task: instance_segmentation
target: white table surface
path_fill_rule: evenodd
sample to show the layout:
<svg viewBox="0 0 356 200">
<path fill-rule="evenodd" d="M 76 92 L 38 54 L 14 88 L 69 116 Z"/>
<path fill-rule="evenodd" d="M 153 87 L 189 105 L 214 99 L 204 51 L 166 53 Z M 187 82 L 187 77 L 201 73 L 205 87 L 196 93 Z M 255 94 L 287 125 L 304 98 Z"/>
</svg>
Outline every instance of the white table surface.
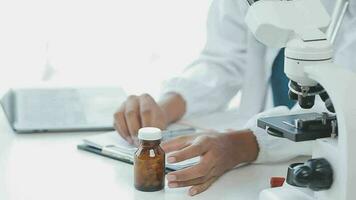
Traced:
<svg viewBox="0 0 356 200">
<path fill-rule="evenodd" d="M 133 186 L 133 169 L 131 165 L 76 149 L 76 145 L 80 142 L 82 138 L 97 133 L 64 133 L 18 134 L 14 133 L 9 126 L 2 110 L 0 110 L 0 200 L 48 200 L 52 199 L 59 200 L 84 199 L 129 200 L 133 199 L 137 200 L 186 199 L 210 199 L 214 200 L 223 199 L 243 199 L 258 199 L 258 195 L 261 190 L 269 187 L 269 176 L 284 176 L 289 163 L 285 163 L 270 165 L 250 165 L 233 170 L 225 174 L 205 192 L 194 197 L 187 196 L 188 188 L 171 189 L 167 187 L 163 191 L 147 193 L 136 191 Z M 292 161 L 295 162 L 303 158 Z"/>
</svg>

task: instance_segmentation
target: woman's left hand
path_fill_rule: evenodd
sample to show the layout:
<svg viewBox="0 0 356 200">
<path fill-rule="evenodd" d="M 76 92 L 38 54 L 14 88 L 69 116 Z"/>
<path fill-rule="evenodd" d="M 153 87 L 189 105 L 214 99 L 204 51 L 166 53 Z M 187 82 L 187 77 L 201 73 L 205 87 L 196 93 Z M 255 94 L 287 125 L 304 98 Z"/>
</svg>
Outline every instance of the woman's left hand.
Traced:
<svg viewBox="0 0 356 200">
<path fill-rule="evenodd" d="M 189 194 L 193 196 L 204 191 L 225 172 L 235 167 L 236 165 L 247 162 L 251 162 L 257 158 L 258 151 L 258 147 L 256 139 L 253 133 L 249 130 L 243 130 L 245 131 L 240 131 L 225 133 L 211 133 L 199 135 L 183 136 L 166 142 L 162 144 L 162 147 L 166 153 L 172 152 L 166 160 L 170 163 L 174 163 L 186 160 L 195 157 L 200 156 L 200 162 L 193 166 L 167 174 L 168 186 L 172 188 L 181 187 L 192 186 L 189 191 Z"/>
</svg>

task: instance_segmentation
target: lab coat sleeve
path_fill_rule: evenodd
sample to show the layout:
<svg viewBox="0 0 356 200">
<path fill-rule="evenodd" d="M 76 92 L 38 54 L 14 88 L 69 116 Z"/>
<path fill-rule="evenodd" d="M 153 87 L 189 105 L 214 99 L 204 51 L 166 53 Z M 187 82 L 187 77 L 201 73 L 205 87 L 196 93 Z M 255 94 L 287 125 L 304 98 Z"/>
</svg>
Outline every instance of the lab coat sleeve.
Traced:
<svg viewBox="0 0 356 200">
<path fill-rule="evenodd" d="M 240 1 L 230 0 L 213 0 L 208 16 L 207 31 L 207 41 L 205 46 L 198 59 L 185 69 L 182 74 L 163 83 L 162 94 L 172 92 L 176 92 L 182 95 L 186 102 L 187 110 L 186 115 L 195 114 L 204 114 L 213 112 L 224 108 L 228 103 L 236 94 L 241 87 L 244 71 L 246 51 L 246 28 L 243 21 L 244 18 L 239 6 Z"/>
<path fill-rule="evenodd" d="M 288 108 L 284 106 L 280 106 L 259 114 L 250 119 L 247 124 L 245 128 L 247 128 L 253 131 L 256 137 L 258 143 L 259 149 L 259 153 L 257 158 L 253 163 L 271 163 L 276 162 L 287 161 L 298 156 L 304 155 L 308 156 L 312 154 L 312 145 L 313 141 L 299 142 L 294 142 L 284 138 L 280 138 L 268 135 L 266 131 L 262 129 L 257 127 L 257 119 L 266 116 L 272 116 L 288 114 L 292 113 Z"/>
</svg>

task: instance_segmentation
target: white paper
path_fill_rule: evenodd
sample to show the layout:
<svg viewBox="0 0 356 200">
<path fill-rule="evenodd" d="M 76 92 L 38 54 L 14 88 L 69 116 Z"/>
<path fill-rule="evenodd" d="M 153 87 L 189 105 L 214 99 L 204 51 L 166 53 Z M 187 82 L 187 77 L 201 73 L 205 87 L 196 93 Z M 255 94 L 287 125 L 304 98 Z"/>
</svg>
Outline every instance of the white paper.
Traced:
<svg viewBox="0 0 356 200">
<path fill-rule="evenodd" d="M 93 136 L 83 139 L 83 142 L 88 145 L 95 147 L 99 149 L 105 149 L 103 148 L 110 149 L 110 151 L 112 156 L 124 157 L 130 159 L 132 162 L 134 154 L 137 149 L 135 146 L 131 145 L 122 138 L 117 132 L 113 131 L 114 132 L 110 132 Z M 188 167 L 193 165 L 197 163 L 200 159 L 199 157 L 195 157 L 195 158 L 190 159 L 177 163 L 171 164 L 166 162 L 166 166 L 172 169 L 176 170 Z M 167 157 L 170 155 L 168 154 L 165 156 Z"/>
<path fill-rule="evenodd" d="M 183 128 L 192 127 L 196 128 L 198 131 L 205 130 L 213 129 L 220 132 L 226 131 L 228 129 L 232 129 L 236 130 L 240 129 L 244 126 L 248 119 L 248 118 L 241 116 L 238 111 L 233 110 L 213 114 L 200 117 L 195 117 L 186 119 L 179 122 L 179 124 L 175 124 L 169 127 L 169 130 L 178 130 Z M 114 155 L 120 156 L 125 155 L 125 157 L 129 157 L 132 162 L 133 156 L 136 148 L 128 143 L 116 132 L 108 132 L 100 135 L 92 136 L 83 140 L 87 144 L 95 147 L 99 149 L 110 148 L 110 152 L 118 152 Z M 172 169 L 178 170 L 184 168 L 191 166 L 199 162 L 200 157 L 196 157 L 178 163 L 172 164 L 167 163 L 166 166 Z M 166 139 L 172 139 L 170 138 L 163 138 Z M 186 132 L 181 134 L 187 134 Z"/>
</svg>

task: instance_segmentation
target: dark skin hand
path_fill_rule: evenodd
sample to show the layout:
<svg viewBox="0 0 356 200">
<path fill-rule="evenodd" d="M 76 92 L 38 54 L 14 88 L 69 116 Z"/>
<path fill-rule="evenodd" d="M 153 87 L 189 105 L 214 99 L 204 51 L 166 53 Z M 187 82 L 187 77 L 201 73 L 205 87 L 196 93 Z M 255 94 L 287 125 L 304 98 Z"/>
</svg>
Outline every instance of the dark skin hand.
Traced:
<svg viewBox="0 0 356 200">
<path fill-rule="evenodd" d="M 193 166 L 167 174 L 168 186 L 172 188 L 191 186 L 188 193 L 192 196 L 201 193 L 211 186 L 218 178 L 226 172 L 232 169 L 238 164 L 252 162 L 257 158 L 258 152 L 258 145 L 254 134 L 249 130 L 242 130 L 244 131 L 239 131 L 224 133 L 212 133 L 199 135 L 183 136 L 163 143 L 162 146 L 166 153 L 172 152 L 166 160 L 171 163 L 179 162 L 185 160 L 195 157 L 200 156 L 200 162 Z"/>
<path fill-rule="evenodd" d="M 191 186 L 188 193 L 193 196 L 204 191 L 216 180 L 227 171 L 242 163 L 252 162 L 257 158 L 258 152 L 258 147 L 256 139 L 253 133 L 249 130 L 241 131 L 230 131 L 226 133 L 212 133 L 179 137 L 162 144 L 163 149 L 168 153 L 172 152 L 167 161 L 172 163 L 181 161 L 198 156 L 201 158 L 200 162 L 194 166 L 181 170 L 170 173 L 167 176 L 169 187 L 182 187 Z M 148 94 L 144 94 L 140 96 L 129 96 L 127 100 L 122 104 L 114 116 L 114 125 L 119 134 L 127 141 L 132 144 L 137 144 L 137 133 L 140 128 L 150 126 L 165 129 L 167 125 L 178 120 L 184 115 L 186 108 L 185 100 L 178 93 L 168 93 L 161 101 L 157 102 Z"/>
</svg>

